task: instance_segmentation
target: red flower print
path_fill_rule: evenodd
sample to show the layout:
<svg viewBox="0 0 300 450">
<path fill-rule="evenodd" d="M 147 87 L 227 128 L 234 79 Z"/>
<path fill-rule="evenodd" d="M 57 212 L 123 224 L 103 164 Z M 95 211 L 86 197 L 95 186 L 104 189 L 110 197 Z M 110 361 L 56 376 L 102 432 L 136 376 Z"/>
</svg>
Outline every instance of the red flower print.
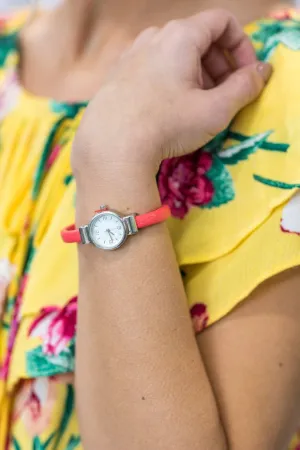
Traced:
<svg viewBox="0 0 300 450">
<path fill-rule="evenodd" d="M 173 216 L 182 219 L 188 212 L 191 207 L 204 205 L 210 203 L 214 194 L 214 187 L 211 181 L 206 175 L 212 165 L 212 154 L 200 150 L 192 154 L 177 158 L 168 159 L 163 162 L 161 166 L 158 178 L 158 185 L 162 203 L 169 205 Z"/>
<path fill-rule="evenodd" d="M 209 318 L 206 305 L 202 303 L 198 303 L 193 306 L 190 311 L 191 316 L 194 329 L 195 333 L 199 333 L 205 329 L 207 325 Z"/>
<path fill-rule="evenodd" d="M 77 317 L 77 297 L 73 297 L 64 308 L 54 307 L 47 307 L 42 309 L 41 314 L 33 323 L 30 328 L 29 333 L 30 336 L 40 337 L 43 341 L 43 352 L 48 355 L 59 355 L 67 346 L 75 336 Z"/>
<path fill-rule="evenodd" d="M 291 10 L 287 9 L 283 9 L 281 10 L 273 11 L 270 15 L 271 18 L 280 21 L 290 20 L 292 19 L 292 15 Z"/>
</svg>

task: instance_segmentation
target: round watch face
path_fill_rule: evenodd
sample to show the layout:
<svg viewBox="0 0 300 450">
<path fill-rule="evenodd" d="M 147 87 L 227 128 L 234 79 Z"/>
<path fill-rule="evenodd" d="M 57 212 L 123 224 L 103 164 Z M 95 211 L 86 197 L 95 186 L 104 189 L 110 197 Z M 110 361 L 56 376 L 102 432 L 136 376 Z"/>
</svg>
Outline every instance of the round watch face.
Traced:
<svg viewBox="0 0 300 450">
<path fill-rule="evenodd" d="M 94 245 L 99 248 L 107 250 L 113 250 L 121 246 L 125 240 L 127 236 L 123 222 L 117 214 L 110 212 L 104 212 L 95 216 L 92 220 L 89 227 L 89 231 L 90 237 Z"/>
</svg>

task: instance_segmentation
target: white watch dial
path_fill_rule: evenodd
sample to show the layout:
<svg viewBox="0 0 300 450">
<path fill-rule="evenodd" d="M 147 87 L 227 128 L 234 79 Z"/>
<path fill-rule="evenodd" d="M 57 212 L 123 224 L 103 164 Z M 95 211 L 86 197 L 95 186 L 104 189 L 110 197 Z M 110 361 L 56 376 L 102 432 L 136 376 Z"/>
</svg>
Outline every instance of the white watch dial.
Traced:
<svg viewBox="0 0 300 450">
<path fill-rule="evenodd" d="M 124 225 L 122 221 L 118 215 L 114 213 L 110 212 L 104 212 L 94 217 L 90 225 L 90 236 L 93 242 L 97 247 L 107 250 L 112 250 L 120 247 L 126 238 L 126 233 Z"/>
</svg>

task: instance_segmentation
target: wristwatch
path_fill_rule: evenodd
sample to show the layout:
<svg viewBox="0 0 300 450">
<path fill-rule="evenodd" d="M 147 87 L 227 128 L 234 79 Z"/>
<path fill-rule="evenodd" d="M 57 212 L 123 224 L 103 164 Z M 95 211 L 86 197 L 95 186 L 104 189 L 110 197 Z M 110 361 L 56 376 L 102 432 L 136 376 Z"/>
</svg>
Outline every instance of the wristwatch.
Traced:
<svg viewBox="0 0 300 450">
<path fill-rule="evenodd" d="M 163 222 L 172 214 L 168 205 L 164 205 L 156 210 L 141 215 L 133 214 L 123 217 L 115 212 L 109 210 L 108 207 L 103 205 L 96 211 L 94 216 L 88 225 L 82 226 L 76 229 L 75 225 L 70 225 L 61 231 L 61 237 L 65 243 L 71 243 L 92 244 L 98 248 L 105 250 L 114 250 L 122 246 L 125 242 L 128 236 L 136 234 L 139 229 Z"/>
</svg>

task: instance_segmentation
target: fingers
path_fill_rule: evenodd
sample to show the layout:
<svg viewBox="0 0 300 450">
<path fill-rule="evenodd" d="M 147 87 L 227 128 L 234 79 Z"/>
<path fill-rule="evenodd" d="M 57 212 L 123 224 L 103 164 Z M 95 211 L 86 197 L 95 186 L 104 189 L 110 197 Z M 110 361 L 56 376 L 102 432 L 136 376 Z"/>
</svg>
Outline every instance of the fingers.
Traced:
<svg viewBox="0 0 300 450">
<path fill-rule="evenodd" d="M 214 88 L 216 84 L 215 83 L 213 79 L 210 75 L 206 70 L 204 67 L 202 70 L 202 76 L 200 80 L 199 79 L 199 84 L 201 87 L 202 88 L 206 90 Z"/>
<path fill-rule="evenodd" d="M 130 49 L 134 51 L 140 48 L 144 45 L 148 43 L 159 31 L 159 28 L 154 26 L 152 27 L 150 27 L 141 32 L 135 40 Z"/>
<path fill-rule="evenodd" d="M 219 47 L 230 52 L 232 56 L 237 68 L 256 62 L 256 57 L 254 49 L 249 38 L 244 32 L 242 27 L 231 13 L 225 10 L 219 10 L 211 10 L 200 13 L 185 20 L 190 26 L 196 28 L 198 31 L 198 47 L 202 55 L 204 55 L 213 43 L 217 43 Z"/>
<path fill-rule="evenodd" d="M 143 47 L 144 45 L 148 44 L 155 35 L 159 32 L 159 28 L 154 26 L 148 28 L 141 32 L 133 42 L 128 47 L 123 53 L 122 56 L 123 59 L 134 53 L 136 51 Z"/>
<path fill-rule="evenodd" d="M 225 129 L 240 110 L 255 100 L 262 92 L 272 72 L 270 64 L 256 63 L 241 69 L 233 73 L 222 83 L 216 87 L 206 91 L 198 89 L 193 91 L 190 95 L 185 97 L 185 119 L 191 135 L 195 130 L 199 130 L 199 124 L 201 123 L 202 129 L 206 131 L 207 135 L 207 141 Z"/>
<path fill-rule="evenodd" d="M 228 59 L 225 55 L 224 50 L 229 55 L 230 59 L 233 63 L 233 68 L 240 68 L 255 62 L 256 56 L 253 46 L 249 38 L 244 32 L 242 27 L 231 13 L 225 10 L 217 9 L 203 12 L 186 19 L 170 21 L 164 28 L 152 27 L 147 29 L 140 34 L 129 49 L 128 53 L 134 52 L 152 40 L 156 41 L 171 40 L 173 46 L 179 42 L 194 43 L 199 50 L 200 57 L 205 59 L 206 66 L 206 70 L 213 79 L 223 77 L 232 70 Z"/>
<path fill-rule="evenodd" d="M 215 84 L 224 79 L 232 73 L 233 69 L 230 63 L 223 50 L 222 50 L 216 45 L 212 45 L 212 46 L 206 56 L 202 59 L 203 66 L 210 77 L 214 80 Z"/>
<path fill-rule="evenodd" d="M 225 121 L 227 122 L 231 121 L 236 114 L 243 108 L 252 102 L 261 94 L 272 73 L 272 68 L 270 64 L 264 63 L 255 63 L 234 72 L 221 84 L 214 89 L 209 91 L 210 99 L 215 108 L 225 112 L 224 113 Z M 228 125 L 225 122 L 224 125 L 224 126 Z"/>
</svg>

